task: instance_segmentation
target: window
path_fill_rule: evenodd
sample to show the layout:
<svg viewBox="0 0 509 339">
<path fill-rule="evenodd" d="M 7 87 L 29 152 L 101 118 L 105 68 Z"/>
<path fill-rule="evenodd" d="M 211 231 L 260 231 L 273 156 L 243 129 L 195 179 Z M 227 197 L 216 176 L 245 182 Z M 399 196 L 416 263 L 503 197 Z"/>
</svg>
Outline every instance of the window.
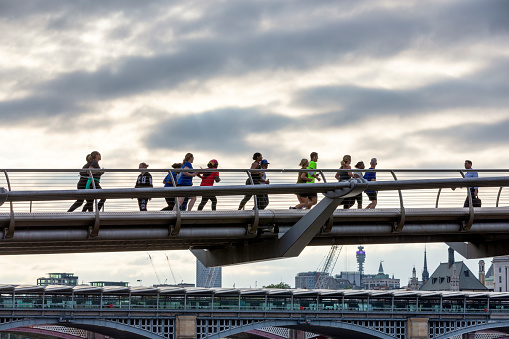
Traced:
<svg viewBox="0 0 509 339">
<path fill-rule="evenodd" d="M 500 266 L 499 269 L 499 273 L 503 272 L 502 271 Z"/>
<path fill-rule="evenodd" d="M 502 280 L 500 275 L 499 278 L 499 283 L 502 283 Z"/>
</svg>

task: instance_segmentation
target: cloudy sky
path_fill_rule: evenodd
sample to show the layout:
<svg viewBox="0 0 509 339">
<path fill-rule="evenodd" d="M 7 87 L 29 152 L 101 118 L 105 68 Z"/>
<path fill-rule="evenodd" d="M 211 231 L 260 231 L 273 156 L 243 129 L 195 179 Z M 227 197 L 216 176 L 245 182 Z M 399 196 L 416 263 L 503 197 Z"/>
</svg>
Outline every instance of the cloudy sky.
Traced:
<svg viewBox="0 0 509 339">
<path fill-rule="evenodd" d="M 26 1 L 0 1 L 0 118 L 3 146 L 0 158 L 1 168 L 80 168 L 85 154 L 97 149 L 103 154 L 102 165 L 108 168 L 134 168 L 141 160 L 150 163 L 152 168 L 165 168 L 188 152 L 194 153 L 196 164 L 205 165 L 210 158 L 218 158 L 223 168 L 246 168 L 254 151 L 261 151 L 274 168 L 293 168 L 312 151 L 319 151 L 321 168 L 336 168 L 343 154 L 352 154 L 354 161 L 377 156 L 380 168 L 460 168 L 467 157 L 479 168 L 509 168 L 507 154 L 509 122 L 509 26 L 507 1 L 438 1 L 414 2 L 405 0 L 369 1 L 135 1 Z M 1 267 L 9 267 L 11 273 L 0 271 L 0 282 L 30 282 L 50 271 L 73 271 L 86 281 L 97 279 L 156 282 L 145 253 L 110 255 L 103 269 L 90 264 L 104 261 L 100 255 L 0 257 Z M 326 254 L 327 248 L 307 249 L 302 258 L 278 263 L 247 265 L 235 270 L 225 269 L 224 285 L 258 286 L 283 280 L 293 285 L 293 276 L 303 265 L 307 271 L 317 269 L 317 258 Z M 368 246 L 373 255 L 366 268 L 374 272 L 383 258 L 387 271 L 406 282 L 414 263 L 420 272 L 424 245 Z M 172 252 L 172 257 L 184 281 L 194 280 L 194 259 L 188 252 Z M 446 260 L 446 246 L 429 244 L 430 267 Z M 418 255 L 402 269 L 391 258 L 418 247 Z M 350 252 L 341 269 L 354 269 L 354 248 Z M 29 263 L 31 271 L 24 274 L 15 268 Z M 295 271 L 287 272 L 288 262 L 294 263 Z"/>
</svg>

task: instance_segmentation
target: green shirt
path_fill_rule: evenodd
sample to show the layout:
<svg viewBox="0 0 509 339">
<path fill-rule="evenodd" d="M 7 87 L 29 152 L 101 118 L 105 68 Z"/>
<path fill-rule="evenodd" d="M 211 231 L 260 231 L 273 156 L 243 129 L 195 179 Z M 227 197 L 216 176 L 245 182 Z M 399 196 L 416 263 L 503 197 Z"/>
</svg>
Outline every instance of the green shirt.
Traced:
<svg viewBox="0 0 509 339">
<path fill-rule="evenodd" d="M 317 169 L 317 163 L 314 161 L 310 161 L 308 166 L 307 169 Z M 307 183 L 315 183 L 315 178 L 312 176 L 317 174 L 316 173 L 316 172 L 309 173 L 308 171 L 308 178 L 312 179 L 312 181 L 308 181 Z"/>
</svg>

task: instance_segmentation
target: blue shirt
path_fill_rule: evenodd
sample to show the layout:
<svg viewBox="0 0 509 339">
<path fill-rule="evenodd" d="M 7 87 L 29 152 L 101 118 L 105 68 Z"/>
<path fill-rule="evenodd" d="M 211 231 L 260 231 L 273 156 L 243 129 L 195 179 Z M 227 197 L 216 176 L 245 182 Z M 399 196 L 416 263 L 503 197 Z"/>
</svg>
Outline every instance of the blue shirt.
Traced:
<svg viewBox="0 0 509 339">
<path fill-rule="evenodd" d="M 372 179 L 375 179 L 376 181 L 376 172 L 372 172 L 366 171 L 366 173 L 364 175 L 364 179 L 368 181 L 372 181 Z M 373 193 L 376 191 L 364 191 L 367 193 Z M 373 169 L 375 168 L 371 168 L 369 169 Z"/>
<path fill-rule="evenodd" d="M 474 171 L 470 171 L 465 173 L 465 178 L 478 178 L 478 173 Z M 478 187 L 473 187 L 474 189 L 478 189 Z"/>
<path fill-rule="evenodd" d="M 174 180 L 176 184 L 177 180 L 177 173 L 175 172 L 170 172 L 164 179 L 165 184 L 164 187 L 173 187 L 172 181 L 171 180 L 171 176 L 173 176 L 173 180 Z"/>
<path fill-rule="evenodd" d="M 187 186 L 191 186 L 192 184 L 192 179 L 193 177 L 185 175 L 184 172 L 181 172 L 181 174 L 178 180 L 177 185 Z M 182 168 L 183 170 L 186 166 L 188 169 L 193 169 L 192 165 L 190 162 L 185 162 L 182 166 Z M 186 173 L 192 174 L 195 172 L 188 172 Z"/>
</svg>

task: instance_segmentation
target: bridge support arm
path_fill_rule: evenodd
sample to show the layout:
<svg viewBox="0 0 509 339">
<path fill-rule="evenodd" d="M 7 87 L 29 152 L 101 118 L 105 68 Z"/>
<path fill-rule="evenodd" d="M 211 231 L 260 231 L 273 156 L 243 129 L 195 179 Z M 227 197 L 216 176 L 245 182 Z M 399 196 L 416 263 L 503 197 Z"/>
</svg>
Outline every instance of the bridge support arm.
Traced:
<svg viewBox="0 0 509 339">
<path fill-rule="evenodd" d="M 319 203 L 302 218 L 287 232 L 279 239 L 250 244 L 243 246 L 234 246 L 218 249 L 191 249 L 191 252 L 207 267 L 224 266 L 250 262 L 261 261 L 279 258 L 297 257 L 320 230 L 324 224 L 338 206 L 343 199 L 324 197 Z"/>
<path fill-rule="evenodd" d="M 191 252 L 207 267 L 222 266 L 281 258 L 297 257 L 316 235 L 331 216 L 344 198 L 354 196 L 366 189 L 366 180 L 359 180 L 351 183 L 350 187 L 324 193 L 324 198 L 311 210 L 286 232 L 283 236 L 278 239 L 268 241 L 228 247 L 219 249 L 191 249 Z"/>
<path fill-rule="evenodd" d="M 501 239 L 489 241 L 486 241 L 476 244 L 468 242 L 447 242 L 446 244 L 449 246 L 465 258 L 468 259 L 472 259 L 490 257 L 496 256 L 507 255 L 507 248 L 508 238 L 502 237 Z"/>
</svg>

